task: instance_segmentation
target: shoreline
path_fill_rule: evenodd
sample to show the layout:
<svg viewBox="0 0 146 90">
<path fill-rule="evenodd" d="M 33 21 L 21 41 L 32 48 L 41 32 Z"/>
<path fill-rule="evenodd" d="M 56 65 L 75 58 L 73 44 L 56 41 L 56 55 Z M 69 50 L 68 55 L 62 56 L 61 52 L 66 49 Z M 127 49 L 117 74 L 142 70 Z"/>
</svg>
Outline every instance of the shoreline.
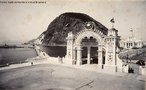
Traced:
<svg viewBox="0 0 146 90">
<path fill-rule="evenodd" d="M 90 71 L 98 72 L 103 73 L 114 74 L 118 75 L 116 74 L 123 75 L 128 74 L 130 73 L 118 72 L 111 72 L 98 68 L 98 64 L 82 65 L 73 65 L 69 64 L 65 61 L 63 59 L 63 62 L 61 62 L 60 63 L 59 58 L 55 57 L 51 57 L 42 50 L 41 50 L 39 46 L 35 45 L 34 48 L 38 56 L 33 58 L 29 58 L 25 60 L 26 61 L 22 63 L 20 62 L 21 63 L 12 64 L 8 65 L 10 64 L 6 64 L 6 67 L 0 67 L 0 70 L 3 70 L 16 68 L 25 67 L 34 65 L 47 64 L 57 65 L 70 67 L 75 68 L 77 68 Z M 139 73 L 135 73 L 133 74 L 137 74 Z"/>
<path fill-rule="evenodd" d="M 18 64 L 14 64 L 10 65 L 7 67 L 0 67 L 0 71 L 3 70 L 14 69 L 24 67 L 34 66 L 37 65 L 46 65 L 44 64 L 51 65 L 57 65 L 61 66 L 74 68 L 79 69 L 90 71 L 97 72 L 98 73 L 102 73 L 116 75 L 121 76 L 129 74 L 130 73 L 115 72 L 109 72 L 102 69 L 99 69 L 97 64 L 85 65 L 78 66 L 76 65 L 71 65 L 64 63 L 59 63 L 58 58 L 52 57 L 48 57 L 50 58 L 37 58 L 29 59 L 29 61 L 25 63 Z M 33 65 L 32 64 L 33 61 Z"/>
</svg>

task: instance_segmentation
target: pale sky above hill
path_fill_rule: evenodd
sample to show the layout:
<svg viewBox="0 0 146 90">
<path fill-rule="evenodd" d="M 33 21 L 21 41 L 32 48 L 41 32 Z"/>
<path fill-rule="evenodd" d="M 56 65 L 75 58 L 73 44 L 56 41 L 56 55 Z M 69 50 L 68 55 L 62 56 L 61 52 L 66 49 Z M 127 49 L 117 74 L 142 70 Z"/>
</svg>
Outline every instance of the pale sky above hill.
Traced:
<svg viewBox="0 0 146 90">
<path fill-rule="evenodd" d="M 123 37 L 124 38 L 128 37 L 130 29 L 132 27 L 136 38 L 142 39 L 146 41 L 146 34 L 145 36 L 146 30 L 146 0 L 118 0 L 100 0 L 50 0 L 34 0 L 37 1 L 44 1 L 47 3 L 37 4 L 23 3 L 19 4 L 13 3 L 14 4 L 6 3 L 0 3 L 0 42 L 15 41 L 27 41 L 37 37 L 44 31 L 46 30 L 51 21 L 53 21 L 56 17 L 65 12 L 77 12 L 84 13 L 92 17 L 101 23 L 108 28 L 112 28 L 111 27 L 110 19 L 114 17 L 115 19 L 115 28 L 119 30 L 119 35 Z M 15 1 L 13 0 L 0 0 L 1 2 L 4 1 Z M 29 0 L 21 0 L 24 1 L 31 1 Z M 17 1 L 19 0 L 14 0 Z"/>
</svg>

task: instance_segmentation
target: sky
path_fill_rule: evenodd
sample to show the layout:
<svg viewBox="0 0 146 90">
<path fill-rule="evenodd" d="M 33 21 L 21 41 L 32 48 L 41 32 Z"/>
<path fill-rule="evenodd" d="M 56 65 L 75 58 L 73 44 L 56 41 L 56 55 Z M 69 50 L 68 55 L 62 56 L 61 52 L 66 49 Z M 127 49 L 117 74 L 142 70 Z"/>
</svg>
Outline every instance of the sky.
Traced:
<svg viewBox="0 0 146 90">
<path fill-rule="evenodd" d="M 146 30 L 146 0 L 34 0 L 37 1 L 43 1 L 47 3 L 33 4 L 35 3 L 0 3 L 0 42 L 25 42 L 38 37 L 42 32 L 46 30 L 51 21 L 52 21 L 58 16 L 63 13 L 68 12 L 77 12 L 84 13 L 92 17 L 106 27 L 110 29 L 112 25 L 111 24 L 110 20 L 114 17 L 115 21 L 115 23 L 114 27 L 118 30 L 118 34 L 124 38 L 128 37 L 130 32 L 131 27 L 132 28 L 135 36 L 136 38 L 141 39 L 146 41 L 146 34 L 145 36 Z M 0 2 L 5 1 L 20 1 L 18 0 L 0 0 Z M 33 0 L 19 0 L 22 1 L 35 1 Z"/>
</svg>

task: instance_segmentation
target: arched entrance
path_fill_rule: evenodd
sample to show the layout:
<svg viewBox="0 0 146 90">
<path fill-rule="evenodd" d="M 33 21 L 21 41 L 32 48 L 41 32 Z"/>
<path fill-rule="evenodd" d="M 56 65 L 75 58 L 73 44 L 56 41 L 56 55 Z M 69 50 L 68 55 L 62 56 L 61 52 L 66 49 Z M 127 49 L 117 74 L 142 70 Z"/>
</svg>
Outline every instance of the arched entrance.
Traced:
<svg viewBox="0 0 146 90">
<path fill-rule="evenodd" d="M 78 65 L 85 64 L 98 64 L 102 65 L 102 61 L 103 57 L 102 52 L 102 47 L 103 47 L 102 43 L 103 39 L 102 41 L 102 37 L 99 33 L 92 31 L 94 30 L 85 30 L 81 32 L 80 32 L 78 36 L 77 34 L 74 44 L 75 52 L 74 56 L 75 54 L 74 58 L 75 56 L 74 60 L 75 59 Z"/>
<path fill-rule="evenodd" d="M 85 38 L 83 38 L 81 42 L 82 52 L 82 64 L 96 64 L 94 63 L 98 64 L 98 43 L 96 39 L 92 37 L 87 38 L 86 36 Z"/>
<path fill-rule="evenodd" d="M 122 70 L 122 63 L 118 57 L 116 56 L 118 55 L 117 51 L 118 47 L 117 43 L 119 39 L 118 35 L 116 30 L 114 29 L 109 30 L 108 35 L 103 35 L 103 33 L 98 30 L 90 29 L 85 29 L 79 32 L 79 33 L 74 35 L 72 32 L 68 33 L 67 42 L 67 53 L 65 58 L 67 59 L 66 63 L 77 64 L 75 65 L 90 64 L 97 64 L 98 68 L 101 68 L 107 70 L 113 71 L 117 71 L 117 66 L 118 68 L 118 70 Z"/>
</svg>

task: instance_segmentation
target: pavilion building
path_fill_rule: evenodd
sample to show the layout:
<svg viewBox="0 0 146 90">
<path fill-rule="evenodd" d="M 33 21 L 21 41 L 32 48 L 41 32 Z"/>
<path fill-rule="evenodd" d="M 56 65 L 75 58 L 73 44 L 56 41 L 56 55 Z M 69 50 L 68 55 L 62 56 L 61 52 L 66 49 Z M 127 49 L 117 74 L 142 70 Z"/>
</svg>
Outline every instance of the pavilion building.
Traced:
<svg viewBox="0 0 146 90">
<path fill-rule="evenodd" d="M 143 41 L 138 39 L 134 37 L 133 30 L 130 31 L 130 36 L 126 39 L 122 39 L 120 42 L 120 47 L 127 49 L 136 48 L 142 48 L 144 44 L 143 45 Z"/>
</svg>

